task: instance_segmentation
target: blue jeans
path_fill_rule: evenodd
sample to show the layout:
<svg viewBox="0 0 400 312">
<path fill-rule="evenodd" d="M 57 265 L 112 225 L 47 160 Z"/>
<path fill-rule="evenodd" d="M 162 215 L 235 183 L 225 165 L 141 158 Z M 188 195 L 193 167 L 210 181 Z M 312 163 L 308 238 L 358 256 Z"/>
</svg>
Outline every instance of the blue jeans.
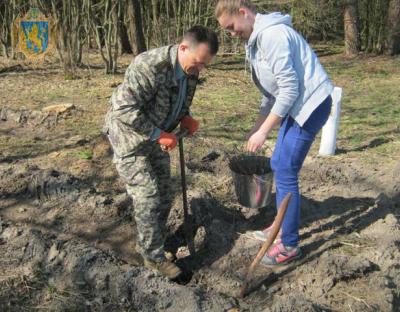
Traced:
<svg viewBox="0 0 400 312">
<path fill-rule="evenodd" d="M 305 158 L 311 147 L 316 135 L 326 122 L 330 113 L 332 102 L 331 96 L 328 96 L 314 111 L 302 127 L 290 116 L 286 116 L 282 121 L 274 151 L 271 160 L 271 166 L 274 173 L 276 188 L 276 204 L 277 209 L 288 192 L 293 193 L 282 225 L 282 236 L 281 234 L 282 243 L 286 246 L 297 246 L 299 239 L 300 207 L 300 196 L 298 184 L 298 175 Z"/>
</svg>

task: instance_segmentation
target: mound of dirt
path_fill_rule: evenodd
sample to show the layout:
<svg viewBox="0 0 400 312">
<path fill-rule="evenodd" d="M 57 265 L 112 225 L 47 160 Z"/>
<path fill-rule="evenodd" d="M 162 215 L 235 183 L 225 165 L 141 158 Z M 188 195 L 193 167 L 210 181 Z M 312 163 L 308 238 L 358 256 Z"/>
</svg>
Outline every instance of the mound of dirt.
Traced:
<svg viewBox="0 0 400 312">
<path fill-rule="evenodd" d="M 235 300 L 210 292 L 206 293 L 198 288 L 181 286 L 171 282 L 158 274 L 139 267 L 135 268 L 123 264 L 110 254 L 97 249 L 72 240 L 66 241 L 60 241 L 48 236 L 44 235 L 39 231 L 27 230 L 11 225 L 1 232 L 3 243 L 0 247 L 0 258 L 2 265 L 3 281 L 0 281 L 0 306 L 2 310 L 9 308 L 13 309 L 13 305 L 7 307 L 2 305 L 15 299 L 14 293 L 8 293 L 2 286 L 6 272 L 13 271 L 13 267 L 18 267 L 23 278 L 31 279 L 35 286 L 30 289 L 30 299 L 45 308 L 56 311 L 62 311 L 66 309 L 91 310 L 111 310 L 127 308 L 142 311 L 225 311 L 237 305 Z M 47 296 L 47 288 L 51 288 L 55 298 Z"/>
<path fill-rule="evenodd" d="M 320 312 L 327 311 L 328 309 L 312 302 L 306 299 L 301 296 L 291 295 L 283 296 L 277 298 L 276 303 L 273 304 L 272 307 L 266 309 L 265 312 L 290 312 L 294 311 L 315 312 Z"/>
<path fill-rule="evenodd" d="M 366 311 L 371 310 L 394 311 L 400 302 L 397 290 L 400 284 L 399 270 L 400 252 L 399 201 L 395 190 L 398 184 L 392 183 L 391 193 L 375 180 L 375 176 L 362 176 L 356 166 L 332 164 L 318 159 L 311 164 L 307 164 L 303 173 L 303 207 L 301 241 L 304 256 L 299 260 L 281 268 L 257 267 L 246 300 L 235 300 L 249 265 L 261 246 L 261 242 L 252 239 L 251 231 L 265 227 L 273 221 L 274 205 L 259 210 L 242 208 L 235 202 L 230 183 L 225 181 L 222 190 L 229 190 L 226 196 L 189 184 L 190 219 L 192 226 L 190 234 L 194 239 L 195 255 L 190 254 L 187 245 L 179 181 L 179 177 L 174 177 L 172 183 L 176 184 L 174 201 L 167 223 L 166 249 L 174 254 L 185 275 L 179 284 L 169 281 L 161 276 L 142 267 L 141 257 L 135 251 L 135 226 L 132 216 L 133 206 L 118 180 L 110 180 L 100 187 L 98 175 L 75 175 L 69 171 L 42 168 L 27 161 L 22 161 L 0 167 L 0 309 L 28 309 L 36 307 L 57 311 L 68 310 L 96 311 L 123 310 L 152 311 L 270 311 L 322 311 L 339 310 Z M 187 175 L 195 181 L 199 178 L 215 179 L 216 171 L 226 181 L 228 158 L 211 154 L 210 159 L 198 160 L 191 158 L 193 166 Z M 99 169 L 110 160 L 108 144 L 101 138 L 94 162 Z"/>
</svg>

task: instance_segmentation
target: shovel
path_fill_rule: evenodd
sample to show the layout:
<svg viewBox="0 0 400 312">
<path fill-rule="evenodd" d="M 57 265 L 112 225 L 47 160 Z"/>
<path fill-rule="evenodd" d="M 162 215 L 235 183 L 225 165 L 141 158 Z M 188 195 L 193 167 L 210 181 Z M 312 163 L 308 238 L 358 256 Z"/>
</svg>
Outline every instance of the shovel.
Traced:
<svg viewBox="0 0 400 312">
<path fill-rule="evenodd" d="M 180 167 L 181 175 L 182 197 L 183 201 L 184 223 L 184 229 L 185 239 L 191 256 L 194 256 L 195 250 L 192 232 L 192 223 L 190 219 L 188 211 L 187 190 L 186 182 L 185 167 L 185 162 L 183 144 L 183 139 L 188 133 L 188 129 L 177 131 L 176 135 L 179 141 L 179 149 Z"/>
<path fill-rule="evenodd" d="M 281 203 L 276 217 L 273 223 L 273 227 L 272 227 L 271 231 L 266 240 L 263 244 L 257 255 L 249 267 L 244 281 L 238 295 L 238 298 L 242 298 L 245 296 L 247 288 L 252 278 L 253 272 L 267 251 L 274 241 L 280 229 L 292 194 L 288 193 L 285 197 Z"/>
</svg>

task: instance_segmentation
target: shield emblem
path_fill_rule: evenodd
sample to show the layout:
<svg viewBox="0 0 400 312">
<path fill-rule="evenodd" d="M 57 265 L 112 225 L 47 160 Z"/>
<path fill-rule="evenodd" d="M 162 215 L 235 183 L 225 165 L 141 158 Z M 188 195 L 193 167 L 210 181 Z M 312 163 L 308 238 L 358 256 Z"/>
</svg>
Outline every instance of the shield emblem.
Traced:
<svg viewBox="0 0 400 312">
<path fill-rule="evenodd" d="M 20 32 L 19 37 L 21 41 L 21 49 L 27 54 L 40 54 L 44 53 L 47 49 L 49 40 L 49 21 L 21 21 L 20 28 Z"/>
<path fill-rule="evenodd" d="M 17 38 L 17 43 L 19 51 L 21 52 L 29 59 L 35 60 L 44 59 L 45 54 L 47 54 L 52 46 L 51 41 L 55 40 L 50 38 L 54 35 L 54 23 L 43 14 L 36 8 L 31 8 L 24 17 L 16 20 L 15 29 L 15 34 Z"/>
</svg>

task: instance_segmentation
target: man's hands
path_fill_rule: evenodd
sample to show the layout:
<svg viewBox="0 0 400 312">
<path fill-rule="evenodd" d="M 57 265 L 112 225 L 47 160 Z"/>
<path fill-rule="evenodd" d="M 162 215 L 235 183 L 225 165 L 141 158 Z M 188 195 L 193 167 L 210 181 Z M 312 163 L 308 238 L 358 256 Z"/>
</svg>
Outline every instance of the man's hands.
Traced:
<svg viewBox="0 0 400 312">
<path fill-rule="evenodd" d="M 157 138 L 157 143 L 161 145 L 163 150 L 168 151 L 169 151 L 176 147 L 178 140 L 175 134 L 162 131 L 158 139 Z"/>
<path fill-rule="evenodd" d="M 180 124 L 180 130 L 182 130 L 187 129 L 189 135 L 192 135 L 198 130 L 199 126 L 199 121 L 198 121 L 187 115 L 182 118 Z"/>
<path fill-rule="evenodd" d="M 156 142 L 161 145 L 162 149 L 165 151 L 170 151 L 174 148 L 175 148 L 178 142 L 178 138 L 177 137 L 174 133 L 170 133 L 163 131 L 161 131 L 161 133 L 159 137 Z M 193 134 L 198 130 L 199 126 L 199 122 L 191 117 L 190 116 L 186 116 L 181 119 L 180 125 L 180 129 L 181 131 L 186 130 L 188 135 L 192 135 Z"/>
</svg>

